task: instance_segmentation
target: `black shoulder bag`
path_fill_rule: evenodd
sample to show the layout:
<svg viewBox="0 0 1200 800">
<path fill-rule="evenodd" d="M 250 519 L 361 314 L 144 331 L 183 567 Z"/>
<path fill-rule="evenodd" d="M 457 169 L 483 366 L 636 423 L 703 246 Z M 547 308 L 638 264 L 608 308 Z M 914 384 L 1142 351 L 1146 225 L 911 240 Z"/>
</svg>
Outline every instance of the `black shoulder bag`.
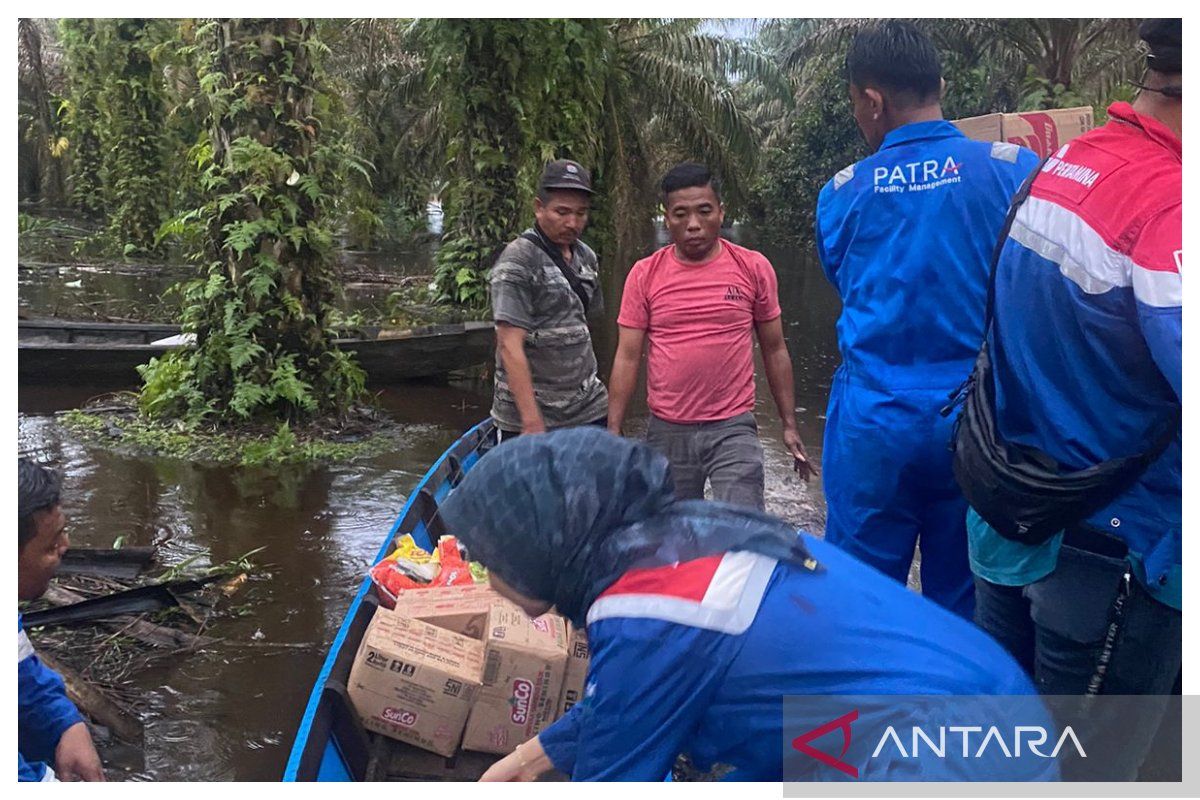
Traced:
<svg viewBox="0 0 1200 800">
<path fill-rule="evenodd" d="M 556 247 L 537 232 L 527 232 L 521 234 L 521 238 L 523 238 L 539 247 L 553 262 L 558 268 L 582 304 L 585 316 L 589 313 L 589 299 L 580 275 L 568 266 L 562 256 L 561 252 Z"/>
<path fill-rule="evenodd" d="M 1177 434 L 1181 418 L 1178 408 L 1147 451 L 1137 455 L 1107 460 L 1081 470 L 1065 471 L 1055 459 L 1036 448 L 1001 440 L 995 417 L 995 387 L 987 341 L 993 322 L 998 262 L 1018 209 L 1027 198 L 1039 165 L 1024 183 L 1012 203 L 992 255 L 983 342 L 970 378 L 951 395 L 951 403 L 941 412 L 947 416 L 959 401 L 963 404 L 952 435 L 953 473 L 969 504 L 1004 538 L 1030 545 L 1042 543 L 1058 532 L 1077 524 L 1125 492 L 1162 453 Z"/>
</svg>

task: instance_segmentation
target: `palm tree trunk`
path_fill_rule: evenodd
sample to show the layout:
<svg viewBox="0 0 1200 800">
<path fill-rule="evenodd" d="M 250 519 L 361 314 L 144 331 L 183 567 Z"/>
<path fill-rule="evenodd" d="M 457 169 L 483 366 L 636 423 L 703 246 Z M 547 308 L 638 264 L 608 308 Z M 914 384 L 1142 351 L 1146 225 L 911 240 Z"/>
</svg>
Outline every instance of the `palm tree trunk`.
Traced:
<svg viewBox="0 0 1200 800">
<path fill-rule="evenodd" d="M 61 161 L 49 151 L 59 138 L 56 121 L 50 107 L 51 97 L 47 87 L 42 51 L 42 36 L 35 20 L 21 17 L 18 21 L 19 46 L 28 60 L 28 72 L 26 77 L 29 82 L 39 136 L 36 148 L 39 180 L 39 193 L 42 199 L 55 203 L 62 201 L 65 193 Z"/>
</svg>

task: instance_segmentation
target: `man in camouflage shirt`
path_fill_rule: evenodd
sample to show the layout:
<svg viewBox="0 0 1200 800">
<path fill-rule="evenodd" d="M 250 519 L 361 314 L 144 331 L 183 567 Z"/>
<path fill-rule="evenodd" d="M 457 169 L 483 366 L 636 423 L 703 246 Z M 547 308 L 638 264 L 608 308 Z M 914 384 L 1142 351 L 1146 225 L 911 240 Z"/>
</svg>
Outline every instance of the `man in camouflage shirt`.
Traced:
<svg viewBox="0 0 1200 800">
<path fill-rule="evenodd" d="M 606 425 L 607 391 L 599 378 L 587 319 L 604 313 L 598 279 L 597 255 L 579 239 L 588 219 L 592 190 L 588 171 L 573 161 L 561 160 L 548 163 L 541 177 L 535 205 L 535 225 L 506 246 L 490 273 L 490 290 L 497 337 L 497 354 L 494 398 L 491 414 L 503 438 L 584 424 Z"/>
</svg>

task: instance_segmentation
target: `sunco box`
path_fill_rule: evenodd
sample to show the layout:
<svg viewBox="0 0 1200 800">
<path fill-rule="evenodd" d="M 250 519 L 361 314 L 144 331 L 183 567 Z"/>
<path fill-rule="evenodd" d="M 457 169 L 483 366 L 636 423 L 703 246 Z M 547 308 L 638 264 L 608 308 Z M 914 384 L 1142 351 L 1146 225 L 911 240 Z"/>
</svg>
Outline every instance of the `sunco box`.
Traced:
<svg viewBox="0 0 1200 800">
<path fill-rule="evenodd" d="M 492 605 L 509 603 L 486 584 L 473 584 L 461 586 L 442 587 L 402 592 L 397 599 L 395 613 L 403 614 L 481 641 L 487 621 L 488 612 Z"/>
<path fill-rule="evenodd" d="M 565 621 L 556 615 L 548 614 L 532 620 L 515 606 L 506 603 L 493 605 L 489 610 L 487 628 L 484 635 L 485 661 L 483 687 L 471 711 L 463 740 L 463 749 L 502 754 L 510 753 L 520 744 L 536 735 L 556 717 L 568 659 L 567 635 Z"/>
<path fill-rule="evenodd" d="M 1062 145 L 1095 127 L 1092 107 L 1075 108 L 1013 113 L 996 113 L 952 121 L 969 138 L 982 141 L 1002 141 L 1014 143 L 1032 150 L 1042 158 L 1054 152 Z"/>
<path fill-rule="evenodd" d="M 576 628 L 568 623 L 569 631 L 569 657 L 567 663 L 563 689 L 555 718 L 561 717 L 582 698 L 585 687 L 589 662 L 589 651 L 586 630 Z"/>
<path fill-rule="evenodd" d="M 472 704 L 480 689 L 483 664 L 483 646 L 480 641 L 386 609 L 378 609 L 365 633 L 350 674 L 349 697 L 366 728 L 445 756 L 453 755 L 458 747 Z"/>
</svg>

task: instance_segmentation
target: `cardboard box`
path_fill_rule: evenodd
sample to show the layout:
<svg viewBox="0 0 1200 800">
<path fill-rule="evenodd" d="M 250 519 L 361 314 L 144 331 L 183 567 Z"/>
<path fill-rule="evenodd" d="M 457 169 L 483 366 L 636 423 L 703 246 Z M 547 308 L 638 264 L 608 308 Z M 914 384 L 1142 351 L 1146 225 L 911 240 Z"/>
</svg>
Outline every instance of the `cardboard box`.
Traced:
<svg viewBox="0 0 1200 800">
<path fill-rule="evenodd" d="M 424 621 L 442 628 L 482 641 L 489 611 L 493 604 L 510 604 L 487 584 L 431 588 L 401 593 L 396 601 L 395 612 Z"/>
<path fill-rule="evenodd" d="M 1076 108 L 1014 113 L 997 113 L 952 121 L 968 138 L 983 141 L 1005 141 L 1029 148 L 1041 158 L 1056 151 L 1061 145 L 1092 129 L 1094 125 L 1094 115 L 1091 107 Z"/>
<path fill-rule="evenodd" d="M 555 719 L 561 717 L 574 705 L 582 699 L 585 688 L 590 654 L 585 630 L 576 628 L 568 623 L 569 633 L 569 651 L 563 689 L 556 714 Z"/>
<path fill-rule="evenodd" d="M 445 756 L 453 755 L 458 748 L 471 707 L 481 687 L 484 651 L 480 641 L 386 609 L 377 609 L 365 633 L 350 674 L 349 697 L 366 728 Z"/>
<path fill-rule="evenodd" d="M 483 641 L 485 662 L 482 689 L 470 713 L 463 739 L 463 749 L 500 754 L 510 753 L 520 744 L 536 735 L 555 719 L 563 687 L 568 655 L 566 623 L 561 617 L 549 614 L 532 620 L 517 607 L 505 603 L 492 605 L 488 613 L 488 622 Z"/>
</svg>

